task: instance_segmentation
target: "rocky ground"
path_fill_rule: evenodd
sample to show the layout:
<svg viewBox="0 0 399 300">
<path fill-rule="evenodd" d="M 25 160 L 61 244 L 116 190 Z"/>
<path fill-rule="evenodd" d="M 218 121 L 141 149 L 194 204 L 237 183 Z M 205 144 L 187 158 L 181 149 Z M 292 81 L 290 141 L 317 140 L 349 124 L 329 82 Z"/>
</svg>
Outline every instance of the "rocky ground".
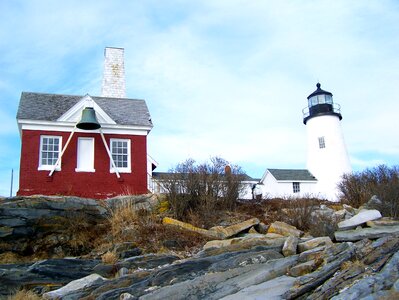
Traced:
<svg viewBox="0 0 399 300">
<path fill-rule="evenodd" d="M 46 299 L 357 299 L 399 299 L 399 221 L 384 218 L 372 205 L 374 200 L 360 210 L 344 205 L 342 209 L 336 210 L 321 205 L 316 213 L 337 220 L 338 227 L 333 236 L 315 237 L 281 221 L 265 224 L 254 218 L 226 226 L 216 226 L 207 230 L 167 217 L 163 219 L 163 226 L 178 228 L 183 232 L 188 231 L 203 236 L 208 240 L 199 252 L 188 258 L 182 258 L 171 251 L 154 254 L 143 254 L 136 244 L 127 242 L 114 244 L 113 249 L 116 259 L 108 261 L 94 255 L 64 257 L 87 247 L 78 243 L 79 232 L 77 222 L 84 224 L 80 231 L 87 231 L 91 234 L 100 234 L 102 221 L 107 218 L 107 208 L 102 204 L 93 200 L 59 197 L 32 197 L 0 200 L 0 251 L 3 255 L 10 253 L 23 257 L 33 253 L 48 251 L 56 257 L 58 251 L 59 258 L 42 259 L 34 262 L 6 263 L 0 265 L 0 295 L 4 297 L 21 288 L 31 289 Z"/>
</svg>

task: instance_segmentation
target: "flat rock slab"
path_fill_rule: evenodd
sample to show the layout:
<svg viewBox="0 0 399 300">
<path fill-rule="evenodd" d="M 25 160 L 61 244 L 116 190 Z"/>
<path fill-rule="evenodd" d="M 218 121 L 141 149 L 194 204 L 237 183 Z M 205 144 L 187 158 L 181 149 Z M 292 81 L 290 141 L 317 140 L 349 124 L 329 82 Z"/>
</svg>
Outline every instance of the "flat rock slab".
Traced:
<svg viewBox="0 0 399 300">
<path fill-rule="evenodd" d="M 394 234 L 399 235 L 399 225 L 395 226 L 386 226 L 367 228 L 363 228 L 355 230 L 337 231 L 335 233 L 335 239 L 338 241 L 356 241 L 361 240 L 366 238 L 371 239 L 375 239 L 386 236 Z"/>
<path fill-rule="evenodd" d="M 367 222 L 368 221 L 370 221 L 378 219 L 382 217 L 381 213 L 377 210 L 373 209 L 373 210 L 362 209 L 364 210 L 359 211 L 356 215 L 351 218 L 338 223 L 338 227 L 340 230 L 351 229 L 357 227 L 357 226 Z"/>
<path fill-rule="evenodd" d="M 271 224 L 268 230 L 268 233 L 273 233 L 280 234 L 284 236 L 292 236 L 299 237 L 304 233 L 296 228 L 296 227 L 283 222 L 277 221 Z"/>
<path fill-rule="evenodd" d="M 243 222 L 226 227 L 220 226 L 213 227 L 209 229 L 209 232 L 213 232 L 216 235 L 223 239 L 229 238 L 239 233 L 249 229 L 253 226 L 258 224 L 260 223 L 259 219 L 255 218 L 253 218 Z"/>
<path fill-rule="evenodd" d="M 288 256 L 295 255 L 297 252 L 298 238 L 296 237 L 291 236 L 287 238 L 283 246 L 282 252 L 284 256 Z"/>
<path fill-rule="evenodd" d="M 298 248 L 299 252 L 303 252 L 320 246 L 328 246 L 333 244 L 330 238 L 328 237 L 318 237 L 298 244 Z"/>
<path fill-rule="evenodd" d="M 260 284 L 251 286 L 247 288 L 242 289 L 240 292 L 221 298 L 221 300 L 241 300 L 246 299 L 269 300 L 275 300 L 282 299 L 282 295 L 290 289 L 294 284 L 295 278 L 288 276 L 284 275 Z"/>
<path fill-rule="evenodd" d="M 368 221 L 366 222 L 367 226 L 371 227 L 386 226 L 392 226 L 399 225 L 399 220 L 395 220 L 390 218 L 381 218 L 381 219 L 370 221 Z"/>
<path fill-rule="evenodd" d="M 97 284 L 102 283 L 108 279 L 104 278 L 97 274 L 92 274 L 82 278 L 72 281 L 66 285 L 59 289 L 43 294 L 43 298 L 46 299 L 59 299 L 66 295 L 67 294 L 80 289 L 86 288 L 95 284 Z"/>
<path fill-rule="evenodd" d="M 258 234 L 249 234 L 243 237 L 221 240 L 215 240 L 207 242 L 203 247 L 204 250 L 215 248 L 220 248 L 227 247 L 233 245 L 241 245 L 243 249 L 247 249 L 253 246 L 261 245 L 270 246 L 282 246 L 286 239 L 286 237 L 280 238 L 269 238 L 264 235 Z"/>
<path fill-rule="evenodd" d="M 214 232 L 201 228 L 196 227 L 191 224 L 180 221 L 172 218 L 167 217 L 163 217 L 163 224 L 166 225 L 172 226 L 188 231 L 193 232 L 212 238 L 220 238 L 219 235 Z"/>
</svg>

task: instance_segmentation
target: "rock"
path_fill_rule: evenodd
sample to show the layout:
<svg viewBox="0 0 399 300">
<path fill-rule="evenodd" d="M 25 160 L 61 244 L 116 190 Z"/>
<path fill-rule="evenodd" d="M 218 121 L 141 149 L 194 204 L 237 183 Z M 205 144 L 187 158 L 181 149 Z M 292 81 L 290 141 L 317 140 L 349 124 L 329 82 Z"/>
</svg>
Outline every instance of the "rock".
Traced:
<svg viewBox="0 0 399 300">
<path fill-rule="evenodd" d="M 21 255 L 26 255 L 26 253 L 39 252 L 46 253 L 50 256 L 54 254 L 74 256 L 89 253 L 92 246 L 89 242 L 78 246 L 77 245 L 84 234 L 95 236 L 104 231 L 104 226 L 102 226 L 106 221 L 108 214 L 108 210 L 99 201 L 74 197 L 44 196 L 31 196 L 27 197 L 20 197 L 8 198 L 0 203 L 0 252 L 11 251 Z"/>
<path fill-rule="evenodd" d="M 367 203 L 363 205 L 363 208 L 368 209 L 379 209 L 383 203 L 378 197 L 379 196 L 373 195 Z"/>
<path fill-rule="evenodd" d="M 260 233 L 259 232 L 258 233 L 254 227 L 253 225 L 249 230 L 248 233 L 256 234 Z"/>
<path fill-rule="evenodd" d="M 366 222 L 367 226 L 371 227 L 388 226 L 394 226 L 399 225 L 399 220 L 395 220 L 387 217 L 383 217 L 383 218 L 376 220 L 372 221 L 368 221 Z"/>
<path fill-rule="evenodd" d="M 113 210 L 119 207 L 128 206 L 135 210 L 150 210 L 155 208 L 159 204 L 159 200 L 156 194 L 145 194 L 143 195 L 125 195 L 107 199 L 106 203 L 109 208 Z"/>
<path fill-rule="evenodd" d="M 318 259 L 323 256 L 324 253 L 323 252 L 326 248 L 326 246 L 322 246 L 314 248 L 303 252 L 299 254 L 298 262 L 306 262 L 306 261 Z"/>
<path fill-rule="evenodd" d="M 13 233 L 13 228 L 6 226 L 1 226 L 0 229 L 0 238 L 1 238 L 12 235 Z"/>
<path fill-rule="evenodd" d="M 349 205 L 345 204 L 343 204 L 343 209 L 344 209 L 349 213 L 353 215 L 357 213 L 356 209 Z"/>
<path fill-rule="evenodd" d="M 116 263 L 115 266 L 118 268 L 125 267 L 128 269 L 138 269 L 136 268 L 145 269 L 152 269 L 171 264 L 177 260 L 179 260 L 179 256 L 169 254 L 147 254 L 139 256 L 127 258 Z"/>
<path fill-rule="evenodd" d="M 364 267 L 353 263 L 347 268 L 342 268 L 336 272 L 333 276 L 324 282 L 324 284 L 316 288 L 314 292 L 312 292 L 307 299 L 311 300 L 322 299 L 329 299 L 336 294 L 341 290 L 344 289 L 363 274 L 364 270 Z"/>
<path fill-rule="evenodd" d="M 264 236 L 267 238 L 271 239 L 282 238 L 286 238 L 286 236 L 280 234 L 274 233 L 266 233 Z"/>
<path fill-rule="evenodd" d="M 122 259 L 137 256 L 141 255 L 142 253 L 141 249 L 137 248 L 132 248 L 134 249 L 127 250 L 120 252 L 119 257 Z"/>
<path fill-rule="evenodd" d="M 59 299 L 65 296 L 65 295 L 77 290 L 89 287 L 95 284 L 97 284 L 102 283 L 108 279 L 106 279 L 97 274 L 92 274 L 77 280 L 72 281 L 63 287 L 59 289 L 43 294 L 43 298 L 46 299 Z"/>
<path fill-rule="evenodd" d="M 93 273 L 93 269 L 99 262 L 99 260 L 69 259 L 51 259 L 47 260 L 44 260 L 33 263 L 0 265 L 0 296 L 9 294 L 23 287 L 28 286 L 31 288 L 37 288 L 41 289 L 44 286 L 50 286 L 53 288 L 59 288 L 70 282 L 87 276 Z"/>
<path fill-rule="evenodd" d="M 342 290 L 338 295 L 331 299 L 338 300 L 343 300 L 360 299 L 381 290 L 387 290 L 391 288 L 399 278 L 399 250 L 392 257 L 389 261 L 383 268 L 380 273 L 375 274 L 364 277 L 356 282 L 352 285 L 347 288 Z"/>
<path fill-rule="evenodd" d="M 115 276 L 118 278 L 119 278 L 128 274 L 129 274 L 129 270 L 125 267 L 123 267 L 119 269 Z"/>
<path fill-rule="evenodd" d="M 254 226 L 255 230 L 258 232 L 262 234 L 266 234 L 269 227 L 268 225 L 267 225 L 262 222 L 260 222 L 260 223 Z"/>
<path fill-rule="evenodd" d="M 393 290 L 399 292 L 399 278 L 394 284 L 392 288 Z"/>
<path fill-rule="evenodd" d="M 311 273 L 298 277 L 297 281 L 296 281 L 294 286 L 287 292 L 283 295 L 283 299 L 296 299 L 305 294 L 311 291 L 319 286 L 332 276 L 341 266 L 343 262 L 351 259 L 355 254 L 355 247 L 350 244 L 346 244 L 342 247 L 347 248 L 342 251 L 339 251 L 339 255 L 326 264 L 320 267 L 315 271 Z M 331 247 L 332 251 L 336 249 L 341 250 L 338 246 Z"/>
<path fill-rule="evenodd" d="M 320 246 L 328 246 L 333 244 L 330 238 L 328 237 L 318 237 L 298 244 L 298 250 L 299 252 L 303 252 Z"/>
<path fill-rule="evenodd" d="M 336 231 L 335 234 L 335 239 L 338 241 L 356 241 L 367 238 L 368 239 L 375 239 L 386 236 L 397 234 L 399 234 L 399 226 L 397 225 L 395 226 L 385 226 L 369 228 L 364 228 L 356 230 Z"/>
<path fill-rule="evenodd" d="M 135 297 L 129 293 L 123 293 L 121 294 L 119 299 L 122 300 L 134 300 L 137 298 Z"/>
<path fill-rule="evenodd" d="M 281 259 L 268 261 L 265 263 L 253 265 L 248 265 L 240 268 L 236 268 L 223 272 L 211 273 L 196 277 L 192 280 L 188 280 L 172 285 L 163 287 L 140 297 L 141 300 L 150 299 L 152 300 L 159 299 L 218 299 L 236 293 L 245 288 L 259 284 L 284 275 L 287 269 L 291 267 L 296 261 L 295 255 Z"/>
<path fill-rule="evenodd" d="M 368 221 L 370 221 L 378 219 L 382 217 L 381 213 L 377 210 L 370 210 L 364 209 L 359 211 L 356 215 L 349 219 L 338 223 L 338 227 L 340 230 L 351 229 Z"/>
<path fill-rule="evenodd" d="M 172 226 L 185 230 L 192 232 L 198 233 L 207 237 L 214 238 L 220 238 L 220 236 L 217 232 L 204 229 L 196 227 L 188 223 L 187 223 L 167 217 L 163 217 L 163 224 L 166 225 Z"/>
<path fill-rule="evenodd" d="M 229 295 L 225 297 L 221 298 L 221 300 L 231 300 L 254 299 L 277 300 L 281 299 L 282 295 L 292 287 L 295 281 L 295 278 L 288 276 L 284 275 L 256 285 L 252 285 L 246 288 L 242 289 L 238 292 L 234 294 Z"/>
<path fill-rule="evenodd" d="M 209 229 L 209 232 L 215 233 L 213 234 L 223 239 L 226 239 L 234 236 L 241 232 L 247 230 L 253 226 L 259 224 L 259 220 L 257 218 L 253 218 L 243 222 L 226 227 L 220 226 L 216 226 Z"/>
<path fill-rule="evenodd" d="M 299 237 L 304 233 L 296 228 L 296 227 L 283 222 L 277 221 L 271 224 L 268 230 L 268 233 L 275 233 L 280 234 L 284 236 L 292 236 Z"/>
<path fill-rule="evenodd" d="M 232 244 L 236 241 L 237 244 L 239 240 L 242 240 L 242 238 L 236 238 L 236 239 L 218 240 L 213 240 L 206 243 L 203 247 L 204 250 L 214 248 L 219 248 L 228 246 Z"/>
<path fill-rule="evenodd" d="M 181 248 L 179 241 L 174 239 L 175 240 L 166 240 L 162 242 L 163 246 L 169 249 L 177 249 Z"/>
<path fill-rule="evenodd" d="M 255 243 L 251 242 L 247 243 L 232 244 L 228 246 L 217 248 L 210 248 L 203 250 L 199 251 L 195 256 L 196 257 L 202 257 L 213 256 L 222 254 L 226 253 L 230 253 L 254 250 L 256 251 L 267 250 L 273 250 L 277 252 L 281 252 L 282 246 L 284 242 L 283 240 L 282 242 L 270 245 L 266 245 L 265 246 L 263 242 Z"/>
<path fill-rule="evenodd" d="M 317 265 L 315 261 L 314 260 L 310 260 L 310 261 L 305 262 L 292 267 L 288 272 L 290 276 L 296 277 L 301 276 L 307 274 L 311 272 L 317 268 Z"/>
<path fill-rule="evenodd" d="M 232 245 L 240 245 L 241 249 L 247 249 L 259 245 L 271 246 L 272 245 L 277 246 L 281 246 L 284 244 L 286 237 L 280 238 L 274 238 L 272 239 L 264 235 L 258 234 L 248 234 L 243 237 L 229 239 L 223 240 L 215 240 L 207 242 L 203 247 L 204 251 L 211 248 L 217 248 L 226 247 Z"/>
<path fill-rule="evenodd" d="M 293 236 L 291 236 L 287 238 L 283 246 L 282 252 L 284 256 L 288 256 L 295 255 L 297 252 L 298 238 Z"/>
<path fill-rule="evenodd" d="M 344 209 L 339 210 L 334 212 L 334 216 L 337 221 L 340 220 L 346 219 L 345 218 L 345 217 L 347 213 L 348 212 Z M 353 215 L 349 216 L 352 217 L 352 216 Z"/>
</svg>

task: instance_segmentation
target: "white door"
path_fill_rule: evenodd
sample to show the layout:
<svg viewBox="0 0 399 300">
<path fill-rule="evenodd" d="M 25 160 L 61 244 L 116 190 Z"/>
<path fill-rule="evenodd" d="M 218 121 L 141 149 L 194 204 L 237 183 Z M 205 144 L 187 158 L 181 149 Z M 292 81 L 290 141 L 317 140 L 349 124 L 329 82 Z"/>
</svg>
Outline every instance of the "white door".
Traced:
<svg viewBox="0 0 399 300">
<path fill-rule="evenodd" d="M 92 138 L 80 137 L 79 139 L 78 137 L 77 156 L 77 166 L 76 171 L 79 172 L 95 172 L 94 165 L 94 138 Z"/>
</svg>

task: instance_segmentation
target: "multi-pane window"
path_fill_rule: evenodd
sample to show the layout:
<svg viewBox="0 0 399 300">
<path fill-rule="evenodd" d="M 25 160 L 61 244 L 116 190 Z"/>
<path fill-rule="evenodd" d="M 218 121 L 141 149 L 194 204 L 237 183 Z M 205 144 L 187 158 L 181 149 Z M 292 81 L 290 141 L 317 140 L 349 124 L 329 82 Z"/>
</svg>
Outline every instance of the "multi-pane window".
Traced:
<svg viewBox="0 0 399 300">
<path fill-rule="evenodd" d="M 56 163 L 59 157 L 61 150 L 61 137 L 57 136 L 41 136 L 39 169 L 44 170 L 51 170 Z M 56 168 L 59 168 L 59 164 L 58 167 Z"/>
<path fill-rule="evenodd" d="M 319 148 L 321 149 L 325 148 L 325 140 L 324 135 L 323 137 L 319 137 L 318 139 L 319 143 Z"/>
<path fill-rule="evenodd" d="M 111 139 L 111 154 L 115 164 L 119 172 L 129 172 L 131 171 L 130 158 L 130 140 L 128 139 Z M 111 171 L 113 168 L 112 163 L 111 165 Z"/>
<path fill-rule="evenodd" d="M 293 193 L 299 193 L 300 191 L 300 183 L 298 182 L 293 182 Z"/>
</svg>

